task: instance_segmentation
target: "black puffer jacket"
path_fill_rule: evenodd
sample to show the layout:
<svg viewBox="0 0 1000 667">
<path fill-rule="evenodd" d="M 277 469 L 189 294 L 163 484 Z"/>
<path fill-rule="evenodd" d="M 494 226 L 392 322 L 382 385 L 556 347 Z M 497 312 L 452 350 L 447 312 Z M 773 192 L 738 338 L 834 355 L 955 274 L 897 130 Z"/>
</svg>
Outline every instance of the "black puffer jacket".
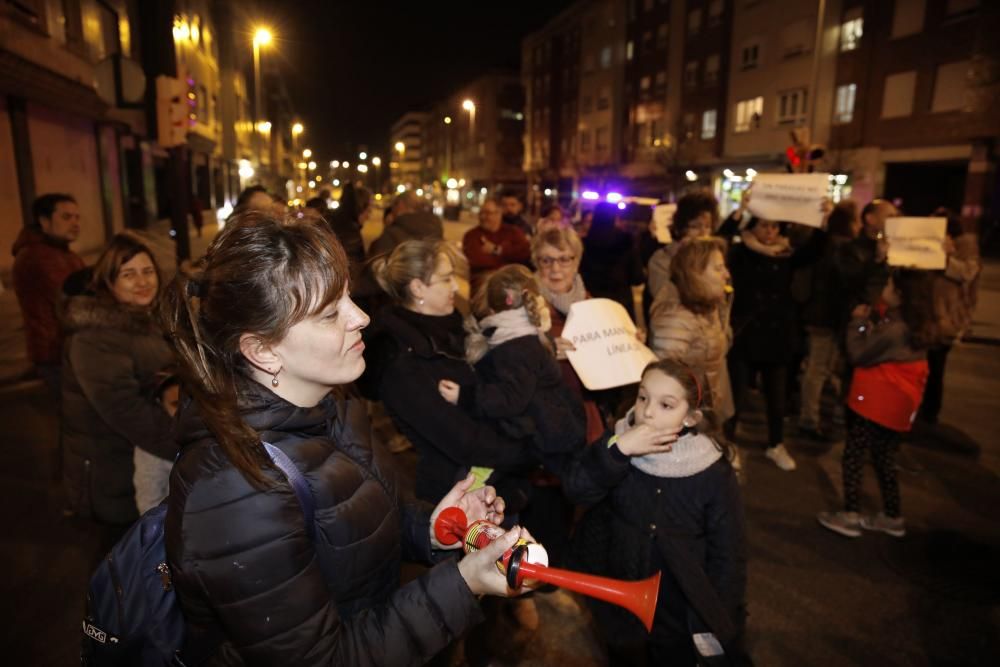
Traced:
<svg viewBox="0 0 1000 667">
<path fill-rule="evenodd" d="M 713 631 L 732 657 L 742 654 L 742 638 L 745 622 L 746 557 L 742 503 L 736 476 L 725 457 L 690 477 L 666 478 L 653 476 L 639 470 L 615 446 L 607 447 L 609 433 L 575 458 L 563 476 L 563 489 L 573 502 L 593 505 L 578 528 L 574 547 L 575 567 L 606 576 L 630 580 L 643 579 L 662 569 L 660 592 L 652 640 L 671 644 L 695 632 Z M 648 636 L 636 617 L 621 609 L 601 602 L 594 606 L 605 634 L 623 645 L 644 640 Z"/>
<path fill-rule="evenodd" d="M 460 313 L 443 316 L 421 315 L 400 306 L 390 306 L 379 312 L 365 333 L 367 369 L 362 381 L 367 397 L 381 399 L 396 426 L 413 443 L 419 454 L 416 475 L 416 495 L 436 503 L 473 466 L 485 466 L 503 472 L 516 474 L 538 463 L 531 451 L 530 440 L 519 441 L 501 436 L 492 422 L 476 419 L 460 408 L 445 401 L 438 391 L 439 380 L 449 379 L 463 386 L 474 384 L 476 380 L 474 370 L 465 359 L 463 322 Z M 517 500 L 499 484 L 498 489 L 510 506 Z"/>
<path fill-rule="evenodd" d="M 476 599 L 459 574 L 455 560 L 444 561 L 422 577 L 399 589 L 400 558 L 429 560 L 429 508 L 399 501 L 394 481 L 386 475 L 382 448 L 372 448 L 366 412 L 361 400 L 327 398 L 314 408 L 294 407 L 257 383 L 247 381 L 241 390 L 243 419 L 265 440 L 279 446 L 303 473 L 315 497 L 315 542 L 307 537 L 302 509 L 285 479 L 277 472 L 268 473 L 276 485 L 266 492 L 255 490 L 231 464 L 191 404 L 184 407 L 180 425 L 182 452 L 172 472 L 165 530 L 167 554 L 180 601 L 193 641 L 206 643 L 221 633 L 225 640 L 210 661 L 211 665 L 413 665 L 422 664 L 482 617 Z"/>
<path fill-rule="evenodd" d="M 461 387 L 459 405 L 477 417 L 500 420 L 502 431 L 515 439 L 531 438 L 542 455 L 546 469 L 558 475 L 569 456 L 585 444 L 586 420 L 582 399 L 573 393 L 563 380 L 562 371 L 552 353 L 545 348 L 537 336 L 519 336 L 493 348 L 475 364 L 477 383 Z"/>
<path fill-rule="evenodd" d="M 148 310 L 124 306 L 108 299 L 87 295 L 69 297 L 63 306 L 62 323 L 68 335 L 64 347 L 61 432 L 65 451 L 64 476 L 70 506 L 81 515 L 112 523 L 129 523 L 137 518 L 133 480 L 133 454 L 137 446 L 165 460 L 173 460 L 177 450 L 173 420 L 156 399 L 157 374 L 173 363 L 173 352 Z"/>
</svg>

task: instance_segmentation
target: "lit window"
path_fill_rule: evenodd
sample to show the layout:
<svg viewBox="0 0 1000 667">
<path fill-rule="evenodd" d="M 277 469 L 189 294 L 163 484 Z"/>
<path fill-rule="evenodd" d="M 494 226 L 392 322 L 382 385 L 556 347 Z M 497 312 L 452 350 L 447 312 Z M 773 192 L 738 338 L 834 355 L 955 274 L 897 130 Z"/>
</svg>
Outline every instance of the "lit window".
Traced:
<svg viewBox="0 0 1000 667">
<path fill-rule="evenodd" d="M 734 132 L 741 133 L 759 128 L 761 119 L 763 112 L 763 97 L 759 96 L 754 98 L 749 99 L 738 102 L 736 106 L 735 114 Z"/>
<path fill-rule="evenodd" d="M 837 87 L 834 114 L 834 122 L 838 124 L 843 124 L 850 123 L 853 119 L 853 113 L 855 105 L 857 85 L 852 83 L 843 85 Z"/>
<path fill-rule="evenodd" d="M 807 92 L 804 88 L 780 93 L 778 98 L 777 119 L 778 124 L 797 124 L 803 122 L 806 116 L 807 98 Z"/>
<path fill-rule="evenodd" d="M 713 109 L 704 111 L 702 115 L 701 132 L 701 139 L 712 139 L 716 136 L 717 120 L 717 111 Z"/>
<path fill-rule="evenodd" d="M 863 19 L 860 15 L 855 18 L 849 18 L 841 24 L 840 45 L 841 52 L 851 51 L 859 48 L 863 33 Z"/>
<path fill-rule="evenodd" d="M 626 58 L 629 62 L 633 59 L 634 55 L 634 42 L 631 40 L 629 40 L 626 45 Z"/>
</svg>

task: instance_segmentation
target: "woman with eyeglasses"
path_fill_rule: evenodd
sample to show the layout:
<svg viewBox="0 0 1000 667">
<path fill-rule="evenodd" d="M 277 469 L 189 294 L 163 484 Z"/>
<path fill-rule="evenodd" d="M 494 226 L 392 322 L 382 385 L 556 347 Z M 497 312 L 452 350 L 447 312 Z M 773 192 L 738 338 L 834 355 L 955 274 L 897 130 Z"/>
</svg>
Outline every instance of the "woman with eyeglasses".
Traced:
<svg viewBox="0 0 1000 667">
<path fill-rule="evenodd" d="M 561 337 L 570 308 L 575 303 L 590 298 L 579 271 L 584 246 L 576 231 L 564 228 L 553 228 L 535 236 L 532 243 L 531 256 L 532 262 L 537 269 L 536 277 L 542 294 L 549 308 L 551 319 L 550 335 L 554 340 L 564 381 L 571 390 L 583 399 L 587 418 L 587 442 L 592 442 L 604 432 L 604 424 L 597 406 L 585 389 L 566 356 L 566 351 L 573 349 L 572 343 Z"/>
</svg>

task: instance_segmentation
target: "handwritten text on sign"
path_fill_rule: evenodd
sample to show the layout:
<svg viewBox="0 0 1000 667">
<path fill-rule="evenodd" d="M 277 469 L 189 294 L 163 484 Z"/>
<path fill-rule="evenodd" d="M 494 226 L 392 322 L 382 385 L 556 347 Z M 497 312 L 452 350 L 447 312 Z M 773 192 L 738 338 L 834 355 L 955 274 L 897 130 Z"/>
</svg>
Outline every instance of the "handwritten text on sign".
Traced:
<svg viewBox="0 0 1000 667">
<path fill-rule="evenodd" d="M 655 355 L 636 338 L 636 327 L 622 305 L 609 299 L 590 299 L 572 304 L 561 336 L 572 342 L 577 350 L 567 352 L 567 356 L 582 383 L 590 390 L 599 390 L 636 383 L 641 379 L 641 373 L 647 364 L 656 359 Z"/>
<path fill-rule="evenodd" d="M 887 263 L 891 266 L 905 267 L 930 270 L 946 268 L 947 259 L 943 244 L 947 222 L 945 218 L 893 217 L 886 220 L 885 231 L 888 247 Z"/>
<path fill-rule="evenodd" d="M 769 220 L 785 222 L 794 222 L 817 228 L 821 226 L 824 216 L 822 209 L 823 200 L 827 195 L 829 180 L 829 174 L 758 174 L 754 179 L 748 209 L 754 216 Z"/>
</svg>

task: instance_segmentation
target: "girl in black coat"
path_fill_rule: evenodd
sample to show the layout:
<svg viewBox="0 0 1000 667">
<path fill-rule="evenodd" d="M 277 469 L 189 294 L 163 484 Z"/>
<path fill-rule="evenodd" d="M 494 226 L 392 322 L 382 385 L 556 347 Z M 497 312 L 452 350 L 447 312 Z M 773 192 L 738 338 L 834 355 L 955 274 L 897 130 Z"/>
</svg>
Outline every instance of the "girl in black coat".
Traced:
<svg viewBox="0 0 1000 667">
<path fill-rule="evenodd" d="M 746 563 L 742 504 L 736 476 L 722 447 L 699 429 L 710 417 L 702 406 L 712 404 L 704 377 L 677 361 L 663 360 L 650 364 L 643 373 L 635 406 L 610 435 L 591 445 L 570 464 L 564 477 L 564 490 L 574 502 L 594 505 L 578 529 L 575 552 L 579 567 L 601 575 L 630 580 L 642 579 L 662 570 L 658 602 L 650 635 L 630 613 L 604 603 L 594 603 L 595 617 L 609 641 L 611 664 L 663 665 L 748 664 L 742 645 L 745 616 Z"/>
<path fill-rule="evenodd" d="M 488 486 L 470 494 L 471 477 L 455 485 L 436 508 L 400 498 L 381 449 L 372 446 L 364 405 L 333 390 L 356 379 L 365 367 L 361 331 L 369 321 L 347 295 L 348 261 L 340 244 L 325 225 L 309 220 L 279 220 L 251 211 L 235 217 L 213 243 L 195 275 L 181 275 L 164 296 L 163 315 L 184 371 L 185 386 L 193 398 L 180 409 L 181 451 L 172 472 L 165 526 L 165 545 L 174 588 L 185 617 L 187 642 L 214 648 L 208 665 L 420 665 L 482 618 L 477 594 L 506 594 L 506 584 L 494 562 L 522 532 L 511 530 L 486 549 L 460 560 L 445 559 L 419 579 L 399 587 L 400 559 L 438 560 L 442 548 L 430 531 L 435 514 L 448 505 L 461 506 L 470 519 L 503 520 L 503 503 Z M 315 511 L 312 527 L 284 476 L 270 464 L 261 441 L 274 443 L 300 471 L 310 488 Z"/>
<path fill-rule="evenodd" d="M 532 439 L 547 470 L 558 475 L 568 457 L 585 443 L 585 416 L 581 399 L 572 394 L 562 379 L 562 373 L 544 335 L 552 325 L 549 312 L 533 275 L 523 266 L 511 265 L 494 272 L 488 279 L 478 299 L 489 315 L 482 319 L 466 339 L 467 359 L 476 366 L 476 383 L 461 385 L 449 379 L 440 380 L 438 388 L 443 398 L 477 416 L 499 421 L 501 429 L 512 437 Z"/>
</svg>

